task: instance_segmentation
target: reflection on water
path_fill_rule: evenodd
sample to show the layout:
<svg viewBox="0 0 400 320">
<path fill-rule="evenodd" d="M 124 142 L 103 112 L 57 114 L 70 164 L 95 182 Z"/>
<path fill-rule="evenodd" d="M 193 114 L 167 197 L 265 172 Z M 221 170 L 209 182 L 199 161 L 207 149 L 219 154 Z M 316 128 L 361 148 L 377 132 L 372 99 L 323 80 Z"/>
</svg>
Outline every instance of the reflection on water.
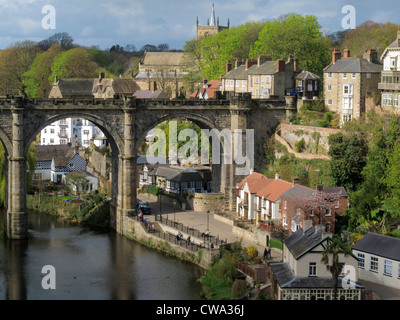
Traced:
<svg viewBox="0 0 400 320">
<path fill-rule="evenodd" d="M 62 223 L 51 216 L 43 214 L 29 213 L 29 241 L 16 240 L 10 241 L 0 236 L 0 300 L 62 299 L 93 300 L 131 299 L 144 300 L 187 300 L 200 299 L 200 286 L 196 279 L 200 274 L 201 270 L 195 266 L 163 255 L 118 235 L 113 232 L 105 232 Z M 56 273 L 56 290 L 44 290 L 41 285 L 44 276 L 41 272 L 44 265 L 51 265 L 55 267 Z M 3 225 L 3 215 L 1 215 L 0 224 Z"/>
</svg>

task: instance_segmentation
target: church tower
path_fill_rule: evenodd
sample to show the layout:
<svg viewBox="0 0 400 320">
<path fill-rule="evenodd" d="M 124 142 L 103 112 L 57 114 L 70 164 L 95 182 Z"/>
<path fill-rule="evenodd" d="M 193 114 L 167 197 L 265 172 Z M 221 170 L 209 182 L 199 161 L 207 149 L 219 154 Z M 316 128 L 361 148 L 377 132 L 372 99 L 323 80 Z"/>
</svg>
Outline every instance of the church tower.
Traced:
<svg viewBox="0 0 400 320">
<path fill-rule="evenodd" d="M 216 18 L 215 12 L 214 3 L 212 5 L 212 9 L 211 16 L 207 21 L 207 25 L 203 25 L 201 26 L 199 25 L 198 16 L 196 20 L 197 34 L 197 39 L 198 39 L 204 36 L 213 35 L 223 30 L 224 29 L 229 29 L 229 18 L 227 26 L 220 26 L 219 23 L 219 17 Z"/>
</svg>

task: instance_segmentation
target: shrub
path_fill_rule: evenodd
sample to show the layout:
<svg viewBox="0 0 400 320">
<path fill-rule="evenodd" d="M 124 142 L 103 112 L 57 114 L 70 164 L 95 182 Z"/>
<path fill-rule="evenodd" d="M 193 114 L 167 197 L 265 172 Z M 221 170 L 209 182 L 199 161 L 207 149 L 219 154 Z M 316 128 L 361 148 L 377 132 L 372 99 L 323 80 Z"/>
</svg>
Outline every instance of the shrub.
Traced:
<svg viewBox="0 0 400 320">
<path fill-rule="evenodd" d="M 305 148 L 305 142 L 304 138 L 302 139 L 301 140 L 296 142 L 295 144 L 295 148 L 297 152 L 301 153 Z"/>
<path fill-rule="evenodd" d="M 247 250 L 247 254 L 248 254 L 250 258 L 254 258 L 258 256 L 258 251 L 255 247 L 251 246 L 252 247 L 248 247 Z"/>
<path fill-rule="evenodd" d="M 232 287 L 232 292 L 231 294 L 233 299 L 237 299 L 241 298 L 246 295 L 248 290 L 247 287 L 247 283 L 245 280 L 237 279 L 233 282 Z"/>
</svg>

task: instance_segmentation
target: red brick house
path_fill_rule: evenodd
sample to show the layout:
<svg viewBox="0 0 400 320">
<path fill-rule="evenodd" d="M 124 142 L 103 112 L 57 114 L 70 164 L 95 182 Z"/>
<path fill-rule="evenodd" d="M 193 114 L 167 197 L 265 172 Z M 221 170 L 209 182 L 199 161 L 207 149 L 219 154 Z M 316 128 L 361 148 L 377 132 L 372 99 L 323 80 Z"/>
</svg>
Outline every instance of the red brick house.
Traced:
<svg viewBox="0 0 400 320">
<path fill-rule="evenodd" d="M 294 232 L 301 228 L 304 229 L 304 221 L 311 220 L 313 225 L 320 225 L 324 226 L 326 232 L 335 232 L 335 225 L 338 219 L 340 219 L 348 205 L 348 195 L 344 187 L 324 188 L 321 184 L 315 189 L 313 189 L 300 185 L 297 180 L 290 189 L 281 195 L 282 226 L 287 230 Z"/>
</svg>

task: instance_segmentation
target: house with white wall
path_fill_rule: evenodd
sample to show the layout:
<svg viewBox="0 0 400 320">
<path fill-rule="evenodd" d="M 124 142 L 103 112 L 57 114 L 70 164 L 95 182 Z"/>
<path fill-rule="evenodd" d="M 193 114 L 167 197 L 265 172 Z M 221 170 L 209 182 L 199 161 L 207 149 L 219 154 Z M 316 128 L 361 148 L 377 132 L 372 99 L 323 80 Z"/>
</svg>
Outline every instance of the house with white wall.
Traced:
<svg viewBox="0 0 400 320">
<path fill-rule="evenodd" d="M 400 289 L 400 239 L 384 235 L 373 233 L 367 233 L 364 237 L 355 244 L 352 249 L 354 254 L 358 259 L 358 267 L 359 279 L 394 288 Z"/>
<path fill-rule="evenodd" d="M 285 239 L 283 250 L 283 261 L 278 263 L 272 263 L 269 265 L 271 272 L 271 285 L 274 298 L 278 300 L 332 300 L 334 295 L 334 281 L 330 272 L 327 268 L 327 265 L 321 262 L 322 254 L 326 247 L 332 240 L 332 235 L 323 231 L 323 226 L 318 225 L 311 227 L 309 222 L 306 230 L 300 229 Z M 355 270 L 349 278 L 342 281 L 344 276 L 343 270 L 338 282 L 337 297 L 338 300 L 361 300 L 362 286 L 358 283 L 357 264 L 357 258 L 353 255 L 346 256 L 342 253 L 339 253 L 338 258 L 340 263 L 350 269 Z"/>
</svg>

